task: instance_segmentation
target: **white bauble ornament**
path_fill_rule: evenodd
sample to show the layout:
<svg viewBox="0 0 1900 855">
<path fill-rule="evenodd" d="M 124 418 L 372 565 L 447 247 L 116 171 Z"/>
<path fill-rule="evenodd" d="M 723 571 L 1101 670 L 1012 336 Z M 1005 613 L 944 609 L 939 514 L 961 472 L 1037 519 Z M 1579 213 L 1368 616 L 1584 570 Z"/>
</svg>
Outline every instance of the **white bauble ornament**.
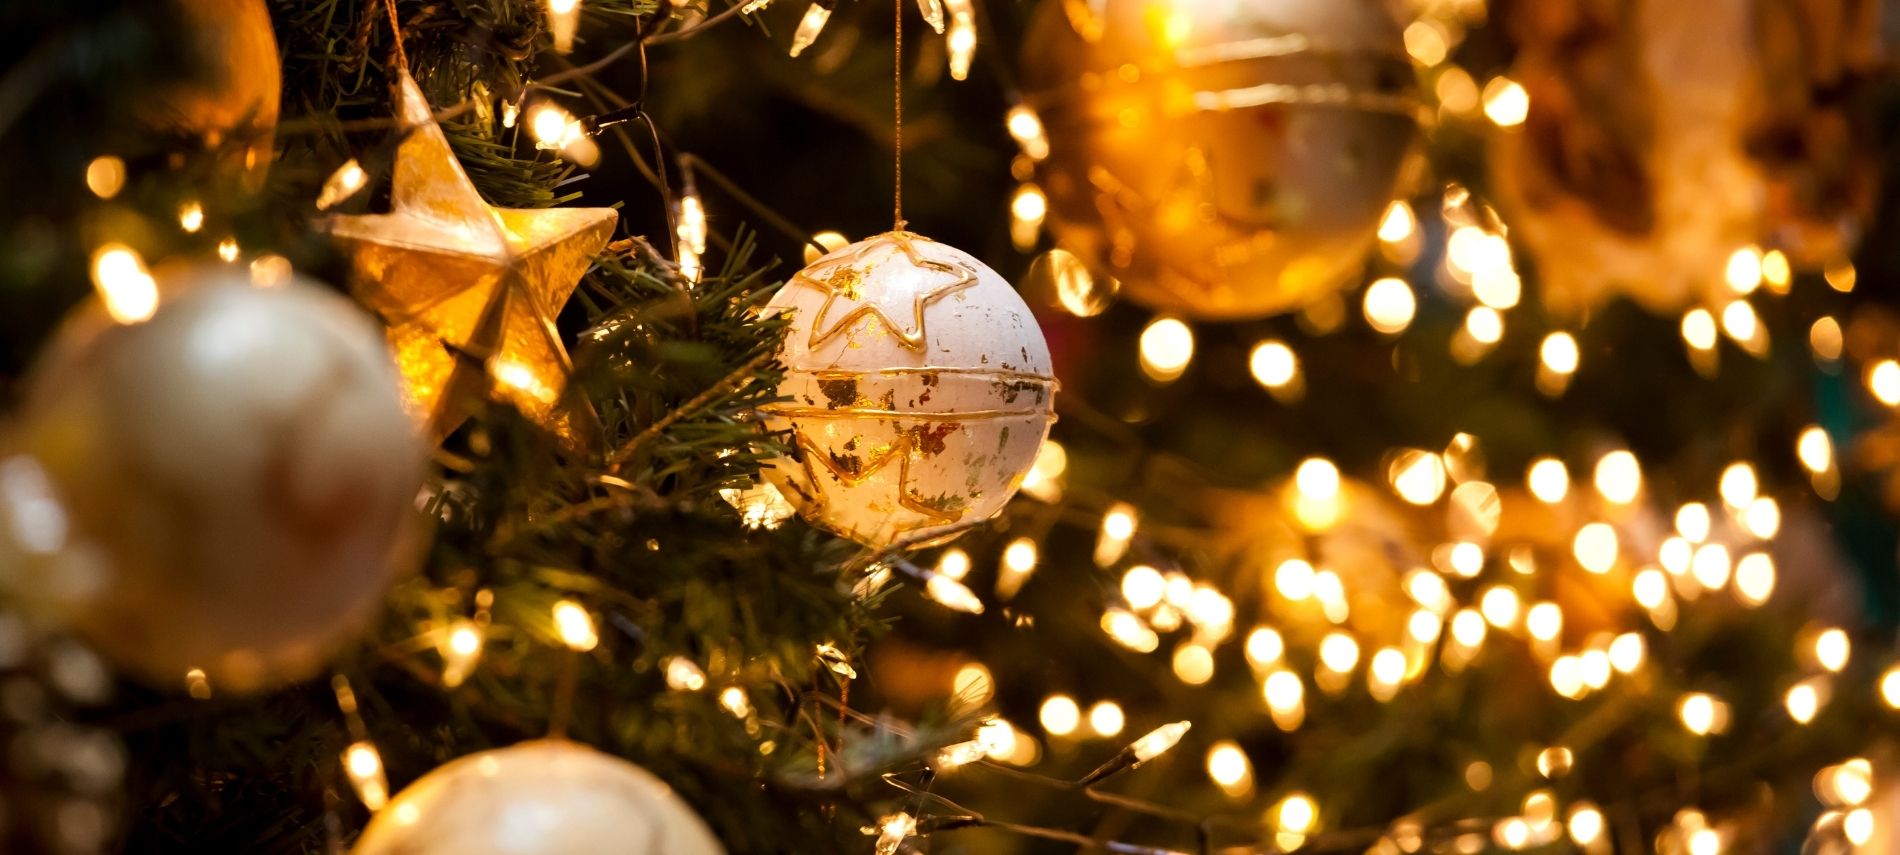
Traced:
<svg viewBox="0 0 1900 855">
<path fill-rule="evenodd" d="M 311 676 L 375 609 L 398 566 L 393 554 L 419 488 L 424 451 L 404 409 L 396 370 L 377 325 L 345 298 L 297 277 L 271 287 L 255 287 L 238 267 L 190 268 L 160 278 L 157 311 L 142 322 L 116 323 L 96 300 L 76 312 L 38 362 L 12 443 L 16 461 L 30 461 L 65 520 L 12 548 L 46 557 L 21 587 L 65 615 L 101 652 L 131 673 L 157 683 L 182 686 L 190 669 L 202 669 L 216 689 L 246 690 Z"/>
<path fill-rule="evenodd" d="M 1020 485 L 1050 427 L 1055 383 L 1043 334 L 1023 300 L 1000 276 L 967 253 L 911 233 L 895 230 L 828 253 L 797 274 L 769 304 L 793 315 L 780 356 L 787 372 L 778 392 L 786 401 L 763 408 L 769 429 L 788 432 L 794 456 L 774 462 L 765 472 L 810 522 L 875 548 L 929 543 L 997 513 Z"/>
<path fill-rule="evenodd" d="M 438 768 L 404 789 L 373 819 L 352 850 L 353 855 L 569 855 L 722 855 L 724 850 L 699 816 L 662 781 L 634 764 L 573 742 L 540 740 L 463 757 Z"/>
</svg>

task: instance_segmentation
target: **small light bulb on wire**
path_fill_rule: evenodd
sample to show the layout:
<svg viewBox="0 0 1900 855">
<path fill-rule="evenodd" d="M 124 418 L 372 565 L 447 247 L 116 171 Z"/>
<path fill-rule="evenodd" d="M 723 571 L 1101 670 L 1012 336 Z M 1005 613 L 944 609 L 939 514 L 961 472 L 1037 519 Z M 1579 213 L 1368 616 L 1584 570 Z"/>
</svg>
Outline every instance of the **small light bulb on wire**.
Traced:
<svg viewBox="0 0 1900 855">
<path fill-rule="evenodd" d="M 827 24 L 832 10 L 822 3 L 813 3 L 806 11 L 795 32 L 789 51 L 790 56 L 797 57 L 815 42 Z"/>
</svg>

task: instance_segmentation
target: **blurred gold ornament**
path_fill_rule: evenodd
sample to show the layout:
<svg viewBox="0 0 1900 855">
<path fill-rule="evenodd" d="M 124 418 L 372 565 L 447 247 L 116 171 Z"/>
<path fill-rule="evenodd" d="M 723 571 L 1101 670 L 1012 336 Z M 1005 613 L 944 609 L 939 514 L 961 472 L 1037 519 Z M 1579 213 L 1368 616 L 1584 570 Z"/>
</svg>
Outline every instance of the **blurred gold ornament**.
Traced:
<svg viewBox="0 0 1900 855">
<path fill-rule="evenodd" d="M 1651 311 L 1675 313 L 1702 302 L 1718 306 L 1732 298 L 1728 276 L 1735 253 L 1764 243 L 1785 250 L 1780 260 L 1813 267 L 1845 256 L 1870 214 L 1879 168 L 1864 131 L 1852 128 L 1848 109 L 1854 89 L 1878 64 L 1878 5 L 1837 0 L 1723 0 L 1694 4 L 1655 0 L 1616 4 L 1555 0 L 1529 6 L 1513 19 L 1518 58 L 1509 75 L 1524 86 L 1530 100 L 1523 124 L 1493 130 L 1492 184 L 1516 239 L 1538 260 L 1547 304 L 1564 314 L 1580 314 L 1621 292 Z M 1735 284 L 1753 289 L 1760 276 Z"/>
<path fill-rule="evenodd" d="M 461 384 L 473 382 L 575 447 L 587 447 L 595 432 L 592 407 L 566 390 L 571 363 L 553 321 L 616 226 L 618 214 L 611 209 L 507 209 L 491 207 L 482 199 L 451 150 L 417 83 L 405 72 L 397 82 L 397 114 L 409 132 L 396 157 L 390 214 L 332 217 L 325 226 L 350 252 L 354 277 L 353 294 L 387 321 L 389 339 L 406 382 L 409 404 L 437 442 L 467 415 L 457 399 Z"/>
<path fill-rule="evenodd" d="M 194 691 L 250 690 L 308 677 L 381 606 L 386 585 L 404 568 L 398 554 L 420 480 L 423 449 L 402 407 L 398 376 L 374 323 L 352 304 L 323 287 L 294 276 L 270 287 L 255 286 L 242 268 L 214 264 L 158 274 L 154 311 L 132 319 L 108 311 L 109 292 L 74 314 L 35 367 L 26 404 L 0 468 L 0 493 L 31 493 L 31 526 L 0 532 L 0 563 L 23 568 L 18 591 L 58 612 L 116 664 L 148 682 Z"/>
<path fill-rule="evenodd" d="M 199 63 L 190 78 L 138 99 L 137 122 L 142 129 L 169 141 L 186 142 L 218 156 L 217 181 L 230 181 L 247 190 L 261 189 L 271 159 L 282 85 L 277 45 L 265 0 L 167 0 L 190 37 L 189 53 Z"/>
<path fill-rule="evenodd" d="M 371 822 L 350 852 L 354 855 L 564 855 L 584 852 L 605 855 L 723 855 L 724 850 L 702 819 L 664 782 L 639 766 L 580 744 L 557 740 L 537 740 L 466 756 L 439 767 L 402 790 Z"/>
<path fill-rule="evenodd" d="M 1130 298 L 1143 305 L 1200 318 L 1235 320 L 1294 310 L 1357 279 L 1417 138 L 1410 70 L 1399 31 L 1379 4 L 1365 0 L 1290 0 L 1273 3 L 1051 2 L 1033 23 L 1024 60 L 1029 105 L 1047 130 L 1048 158 L 1037 165 L 1039 183 L 1048 196 L 1049 224 L 1059 243 L 1120 283 Z"/>
<path fill-rule="evenodd" d="M 793 314 L 779 360 L 788 368 L 779 392 L 787 401 L 763 407 L 769 430 L 789 432 L 795 452 L 765 472 L 810 522 L 872 546 L 917 545 L 999 512 L 1026 476 L 1049 429 L 1055 383 L 1041 330 L 1020 297 L 1000 276 L 966 253 L 908 232 L 891 232 L 831 252 L 796 274 L 770 305 Z"/>
</svg>

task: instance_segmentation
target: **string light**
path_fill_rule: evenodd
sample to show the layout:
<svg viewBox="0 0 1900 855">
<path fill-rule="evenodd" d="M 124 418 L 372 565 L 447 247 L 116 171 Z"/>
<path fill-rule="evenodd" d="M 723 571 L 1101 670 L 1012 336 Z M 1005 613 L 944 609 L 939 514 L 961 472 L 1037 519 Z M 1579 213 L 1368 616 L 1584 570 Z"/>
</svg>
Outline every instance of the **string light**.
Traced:
<svg viewBox="0 0 1900 855">
<path fill-rule="evenodd" d="M 204 224 L 205 213 L 202 205 L 196 201 L 190 201 L 181 206 L 179 217 L 180 228 L 187 233 L 195 233 L 201 230 Z"/>
<path fill-rule="evenodd" d="M 1133 613 L 1117 608 L 1110 608 L 1104 612 L 1101 622 L 1102 628 L 1113 640 L 1127 648 L 1142 653 L 1151 653 L 1159 646 L 1159 638 L 1155 631 Z"/>
<path fill-rule="evenodd" d="M 1553 746 L 1540 751 L 1536 759 L 1538 773 L 1546 779 L 1556 779 L 1568 773 L 1574 764 L 1574 754 L 1570 749 L 1560 746 Z"/>
<path fill-rule="evenodd" d="M 571 600 L 561 600 L 553 606 L 552 613 L 557 633 L 563 643 L 569 648 L 578 652 L 586 652 L 597 646 L 599 639 L 592 618 L 583 607 Z"/>
<path fill-rule="evenodd" d="M 1761 265 L 1762 279 L 1774 293 L 1786 294 L 1791 283 L 1792 273 L 1790 262 L 1786 254 L 1780 250 L 1770 250 L 1762 256 Z"/>
<path fill-rule="evenodd" d="M 1301 495 L 1307 498 L 1320 501 L 1331 500 L 1337 496 L 1340 488 L 1340 474 L 1336 466 L 1328 460 L 1318 457 L 1311 457 L 1302 461 L 1296 469 L 1295 484 Z"/>
<path fill-rule="evenodd" d="M 1357 664 L 1360 654 L 1359 646 L 1350 634 L 1344 632 L 1336 631 L 1327 634 L 1322 640 L 1319 649 L 1319 660 L 1326 669 L 1339 674 L 1349 673 Z"/>
<path fill-rule="evenodd" d="M 1047 158 L 1049 154 L 1049 144 L 1043 124 L 1035 111 L 1026 105 L 1018 104 L 1011 107 L 1006 116 L 1006 127 L 1010 135 L 1018 144 L 1024 154 L 1033 160 L 1039 161 Z"/>
<path fill-rule="evenodd" d="M 1842 259 L 1823 268 L 1824 280 L 1837 292 L 1848 293 L 1853 291 L 1857 281 L 1857 272 L 1852 262 L 1846 259 Z"/>
<path fill-rule="evenodd" d="M 1846 667 L 1851 654 L 1851 643 L 1846 633 L 1839 628 L 1830 628 L 1823 631 L 1815 638 L 1814 645 L 1815 660 L 1826 670 L 1838 673 Z"/>
<path fill-rule="evenodd" d="M 1540 362 L 1536 384 L 1539 390 L 1547 395 L 1561 394 L 1579 365 L 1580 356 L 1577 344 L 1573 336 L 1566 332 L 1559 331 L 1547 334 L 1540 347 Z"/>
<path fill-rule="evenodd" d="M 1892 359 L 1882 359 L 1873 363 L 1866 371 L 1865 380 L 1868 389 L 1880 403 L 1889 406 L 1900 406 L 1900 363 Z"/>
<path fill-rule="evenodd" d="M 698 194 L 689 182 L 679 202 L 679 213 L 675 227 L 679 250 L 679 264 L 681 275 L 690 283 L 698 283 L 703 273 L 701 260 L 706 252 L 708 235 L 708 228 L 704 206 Z"/>
<path fill-rule="evenodd" d="M 1438 455 L 1418 449 L 1404 449 L 1395 455 L 1388 469 L 1388 478 L 1395 492 L 1405 501 L 1414 505 L 1425 506 L 1436 502 L 1444 492 L 1447 479 L 1442 463 Z"/>
<path fill-rule="evenodd" d="M 1284 640 L 1280 633 L 1271 627 L 1261 626 L 1253 628 L 1244 641 L 1244 654 L 1250 665 L 1257 669 L 1265 669 L 1279 663 L 1285 652 Z"/>
<path fill-rule="evenodd" d="M 1641 488 L 1642 478 L 1640 465 L 1633 453 L 1626 450 L 1618 450 L 1607 453 L 1599 459 L 1594 472 L 1594 483 L 1599 495 L 1612 504 L 1625 505 L 1634 502 Z"/>
<path fill-rule="evenodd" d="M 1121 733 L 1125 725 L 1125 715 L 1119 704 L 1105 700 L 1096 703 L 1089 708 L 1088 719 L 1090 727 L 1099 737 L 1114 737 Z"/>
<path fill-rule="evenodd" d="M 1831 316 L 1823 316 L 1810 325 L 1809 336 L 1810 348 L 1816 358 L 1824 363 L 1838 361 L 1841 357 L 1843 345 L 1843 335 L 1838 321 Z"/>
<path fill-rule="evenodd" d="M 1274 574 L 1274 583 L 1277 591 L 1288 600 L 1297 601 L 1308 599 L 1313 594 L 1315 571 L 1311 564 L 1301 559 L 1287 559 L 1277 567 Z"/>
<path fill-rule="evenodd" d="M 1719 481 L 1719 492 L 1728 508 L 1735 510 L 1745 508 L 1758 494 L 1759 485 L 1753 467 L 1745 462 L 1735 462 L 1725 468 Z"/>
<path fill-rule="evenodd" d="M 1013 245 L 1020 251 L 1027 252 L 1035 247 L 1048 210 L 1047 198 L 1039 187 L 1032 183 L 1022 183 L 1012 197 L 1010 207 L 1011 217 L 1010 228 Z"/>
<path fill-rule="evenodd" d="M 1206 766 L 1209 778 L 1231 798 L 1242 798 L 1252 791 L 1252 772 L 1250 762 L 1238 745 L 1230 740 L 1222 740 L 1211 747 L 1206 759 Z"/>
<path fill-rule="evenodd" d="M 1411 237 L 1416 232 L 1417 220 L 1410 205 L 1405 200 L 1395 200 L 1390 204 L 1381 220 L 1377 233 L 1380 240 L 1388 244 L 1397 244 Z"/>
<path fill-rule="evenodd" d="M 1640 634 L 1633 632 L 1617 635 L 1611 642 L 1606 652 L 1610 665 L 1619 673 L 1627 675 L 1636 672 L 1641 666 L 1647 654 L 1646 643 Z"/>
<path fill-rule="evenodd" d="M 126 166 L 121 158 L 109 155 L 93 158 L 86 167 L 85 182 L 88 189 L 96 196 L 102 199 L 110 199 L 117 195 L 123 187 L 126 179 Z"/>
<path fill-rule="evenodd" d="M 1791 719 L 1800 724 L 1809 724 L 1818 713 L 1822 701 L 1817 682 L 1811 679 L 1796 684 L 1787 691 L 1784 697 L 1784 706 Z"/>
<path fill-rule="evenodd" d="M 1606 523 L 1594 522 L 1581 527 L 1573 540 L 1573 553 L 1580 566 L 1590 572 L 1600 574 L 1607 573 L 1616 563 L 1619 545 L 1615 529 Z"/>
<path fill-rule="evenodd" d="M 983 602 L 973 591 L 956 578 L 926 570 L 923 575 L 926 594 L 934 601 L 952 610 L 968 614 L 981 614 L 986 610 Z"/>
<path fill-rule="evenodd" d="M 1038 551 L 1035 541 L 1022 537 L 1011 540 L 1002 553 L 1001 571 L 996 581 L 996 592 L 998 597 L 1004 600 L 1012 599 L 1036 568 L 1038 561 Z"/>
<path fill-rule="evenodd" d="M 1685 313 L 1681 322 L 1681 334 L 1685 342 L 1693 349 L 1700 351 L 1712 351 L 1717 343 L 1718 328 L 1713 314 L 1706 309 L 1698 307 Z"/>
<path fill-rule="evenodd" d="M 1297 835 L 1305 835 L 1314 829 L 1318 818 L 1318 807 L 1312 798 L 1304 793 L 1296 792 L 1283 798 L 1275 810 L 1279 832 Z"/>
<path fill-rule="evenodd" d="M 980 706 L 989 702 L 994 693 L 994 682 L 990 671 L 981 662 L 973 662 L 962 665 L 952 679 L 952 695 L 970 706 Z"/>
<path fill-rule="evenodd" d="M 1407 631 L 1410 636 L 1421 644 L 1428 645 L 1434 642 L 1440 637 L 1443 627 L 1442 618 L 1432 611 L 1421 609 L 1413 612 L 1408 619 Z"/>
<path fill-rule="evenodd" d="M 1683 695 L 1677 706 L 1678 715 L 1685 728 L 1695 735 L 1704 736 L 1722 731 L 1726 727 L 1727 705 L 1708 693 L 1695 692 Z"/>
<path fill-rule="evenodd" d="M 438 637 L 437 648 L 443 660 L 443 672 L 442 679 L 445 687 L 453 688 L 462 684 L 473 670 L 479 661 L 483 650 L 483 634 L 481 629 L 474 621 L 460 617 L 443 630 Z"/>
<path fill-rule="evenodd" d="M 1450 46 L 1449 38 L 1437 22 L 1429 18 L 1421 17 L 1406 26 L 1402 36 L 1407 52 L 1413 60 L 1425 66 L 1434 66 L 1444 61 L 1449 54 Z"/>
<path fill-rule="evenodd" d="M 1152 320 L 1143 330 L 1139 339 L 1140 363 L 1145 375 L 1158 382 L 1172 382 L 1184 373 L 1194 354 L 1194 337 L 1190 328 L 1179 319 L 1164 316 Z"/>
<path fill-rule="evenodd" d="M 1130 750 L 1137 764 L 1146 762 L 1170 750 L 1177 745 L 1191 727 L 1191 721 L 1179 721 L 1163 725 L 1146 734 L 1131 745 Z"/>
<path fill-rule="evenodd" d="M 707 686 L 707 679 L 703 670 L 695 663 L 685 657 L 676 656 L 665 659 L 661 664 L 666 684 L 672 690 L 686 692 L 698 692 Z"/>
<path fill-rule="evenodd" d="M 1126 503 L 1117 503 L 1104 514 L 1094 553 L 1094 559 L 1097 566 L 1109 566 L 1120 560 L 1125 554 L 1138 525 L 1138 515 L 1134 507 Z"/>
<path fill-rule="evenodd" d="M 1900 665 L 1890 667 L 1883 673 L 1879 683 L 1879 690 L 1882 700 L 1889 708 L 1900 709 Z"/>
<path fill-rule="evenodd" d="M 1370 660 L 1368 671 L 1368 689 L 1374 699 L 1383 702 L 1392 699 L 1406 677 L 1408 665 L 1404 652 L 1397 647 L 1385 647 L 1377 651 Z"/>
<path fill-rule="evenodd" d="M 220 259 L 228 263 L 235 261 L 240 253 L 240 246 L 234 237 L 227 237 L 219 242 L 216 251 Z"/>
<path fill-rule="evenodd" d="M 1503 128 L 1516 127 L 1525 121 L 1529 108 L 1529 95 L 1523 86 L 1508 78 L 1500 76 L 1488 82 L 1483 91 L 1484 114 L 1496 125 Z"/>
<path fill-rule="evenodd" d="M 1290 670 L 1278 669 L 1268 674 L 1262 684 L 1263 696 L 1268 704 L 1271 715 L 1276 725 L 1286 732 L 1296 730 L 1303 721 L 1304 709 L 1304 686 L 1299 677 Z"/>
<path fill-rule="evenodd" d="M 1540 457 L 1533 461 L 1527 471 L 1526 482 L 1530 491 L 1535 498 L 1547 504 L 1556 504 L 1562 501 L 1568 493 L 1569 476 L 1565 465 L 1558 459 L 1551 457 Z"/>
<path fill-rule="evenodd" d="M 1025 476 L 1021 485 L 1022 492 L 1034 498 L 1049 503 L 1057 502 L 1062 498 L 1067 461 L 1066 449 L 1054 439 L 1045 439 L 1040 447 L 1030 470 Z"/>
<path fill-rule="evenodd" d="M 1601 812 L 1588 802 L 1579 802 L 1572 807 L 1566 821 L 1567 830 L 1572 840 L 1581 847 L 1589 847 L 1601 839 L 1605 826 L 1605 821 Z"/>
<path fill-rule="evenodd" d="M 1508 629 L 1516 624 L 1520 609 L 1520 599 L 1515 589 L 1502 585 L 1495 585 L 1486 589 L 1480 599 L 1480 613 L 1490 625 L 1499 629 Z"/>
<path fill-rule="evenodd" d="M 1255 345 L 1250 354 L 1249 365 L 1251 374 L 1260 385 L 1271 390 L 1285 388 L 1297 379 L 1299 367 L 1298 358 L 1287 345 L 1277 340 L 1265 340 Z"/>
<path fill-rule="evenodd" d="M 1751 353 L 1758 355 L 1766 352 L 1765 336 L 1757 314 L 1750 303 L 1745 300 L 1733 300 L 1724 307 L 1721 320 L 1724 332 L 1745 349 Z"/>
<path fill-rule="evenodd" d="M 1177 678 L 1187 685 L 1203 685 L 1210 681 L 1214 673 L 1214 659 L 1210 649 L 1202 645 L 1190 642 L 1177 646 L 1172 657 L 1172 668 Z"/>
<path fill-rule="evenodd" d="M 1729 580 L 1731 568 L 1730 554 L 1724 545 L 1711 543 L 1703 545 L 1695 549 L 1690 566 L 1690 574 L 1704 589 L 1717 590 L 1725 586 Z"/>
<path fill-rule="evenodd" d="M 969 0 L 947 0 L 947 4 L 952 13 L 947 38 L 949 70 L 952 78 L 958 81 L 966 81 L 977 45 L 977 32 L 974 19 L 974 11 Z"/>
<path fill-rule="evenodd" d="M 1416 299 L 1410 287 L 1402 279 L 1388 277 L 1375 280 L 1364 293 L 1363 309 L 1366 320 L 1377 331 L 1388 334 L 1396 334 L 1405 330 L 1412 321 L 1416 311 Z"/>
<path fill-rule="evenodd" d="M 1747 295 L 1756 290 L 1762 283 L 1764 275 L 1762 254 L 1759 248 L 1751 246 L 1736 250 L 1729 258 L 1725 270 L 1725 281 L 1730 289 L 1740 295 Z"/>
<path fill-rule="evenodd" d="M 388 803 L 389 791 L 385 770 L 378 749 L 369 740 L 360 740 L 348 746 L 343 753 L 342 760 L 346 773 L 360 801 L 372 812 L 381 810 Z"/>
<path fill-rule="evenodd" d="M 1654 610 L 1661 607 L 1667 598 L 1668 592 L 1668 584 L 1666 576 L 1661 571 L 1654 568 L 1647 568 L 1637 573 L 1632 582 L 1633 598 L 1646 609 Z"/>
<path fill-rule="evenodd" d="M 834 252 L 847 246 L 850 242 L 846 236 L 836 231 L 827 230 L 813 234 L 803 250 L 804 259 L 807 264 L 817 261 L 822 255 Z"/>
<path fill-rule="evenodd" d="M 1057 694 L 1049 697 L 1041 705 L 1038 716 L 1044 731 L 1053 736 L 1069 736 L 1079 727 L 1081 715 L 1080 708 L 1073 699 L 1066 695 Z"/>
<path fill-rule="evenodd" d="M 571 52 L 573 43 L 578 25 L 580 0 L 547 0 L 549 25 L 554 49 L 557 53 L 566 54 Z"/>
<path fill-rule="evenodd" d="M 1745 555 L 1734 566 L 1734 577 L 1737 598 L 1745 605 L 1755 607 L 1764 604 L 1771 596 L 1775 587 L 1777 574 L 1772 558 L 1766 553 L 1756 552 Z"/>
<path fill-rule="evenodd" d="M 821 3 L 814 2 L 805 12 L 794 34 L 789 50 L 790 57 L 796 57 L 813 44 L 822 32 L 831 14 L 831 9 Z"/>
<path fill-rule="evenodd" d="M 1136 565 L 1125 571 L 1121 584 L 1121 590 L 1125 601 L 1131 607 L 1138 610 L 1146 610 L 1159 604 L 1163 596 L 1165 581 L 1161 574 L 1153 568 L 1146 565 Z"/>
<path fill-rule="evenodd" d="M 119 324 L 136 324 L 150 319 L 157 310 L 159 299 L 156 283 L 139 253 L 124 244 L 110 243 L 98 248 L 93 255 L 91 269 L 93 283 L 110 317 Z"/>
</svg>

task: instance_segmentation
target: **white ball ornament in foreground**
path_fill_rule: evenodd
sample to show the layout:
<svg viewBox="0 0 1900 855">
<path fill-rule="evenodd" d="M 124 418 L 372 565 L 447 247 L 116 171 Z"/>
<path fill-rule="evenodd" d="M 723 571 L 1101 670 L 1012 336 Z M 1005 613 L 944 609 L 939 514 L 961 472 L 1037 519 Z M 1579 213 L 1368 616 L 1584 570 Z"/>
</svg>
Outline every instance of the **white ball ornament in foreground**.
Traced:
<svg viewBox="0 0 1900 855">
<path fill-rule="evenodd" d="M 373 819 L 352 850 L 353 855 L 645 855 L 723 855 L 723 849 L 701 818 L 660 779 L 631 763 L 570 741 L 540 740 L 463 757 L 434 770 L 404 789 Z"/>
<path fill-rule="evenodd" d="M 147 299 L 133 315 L 95 301 L 75 312 L 39 359 L 6 459 L 34 470 L 62 524 L 32 542 L 0 545 L 39 559 L 18 580 L 22 594 L 48 603 L 120 667 L 155 684 L 184 687 L 188 671 L 201 669 L 217 690 L 249 690 L 311 676 L 373 614 L 400 563 L 393 558 L 420 483 L 424 451 L 404 409 L 396 370 L 378 327 L 345 297 L 296 277 L 270 287 L 254 286 L 241 267 L 215 266 L 184 269 L 158 277 L 155 312 Z"/>
<path fill-rule="evenodd" d="M 832 251 L 798 273 L 770 302 L 771 308 L 793 313 L 780 358 L 787 371 L 778 393 L 785 400 L 764 408 L 768 429 L 788 432 L 794 455 L 775 461 L 766 473 L 811 523 L 876 548 L 926 545 L 996 514 L 1017 490 L 1053 422 L 1052 405 L 1056 385 L 1044 336 L 1023 300 L 1000 276 L 967 253 L 909 232 L 893 231 Z"/>
</svg>

